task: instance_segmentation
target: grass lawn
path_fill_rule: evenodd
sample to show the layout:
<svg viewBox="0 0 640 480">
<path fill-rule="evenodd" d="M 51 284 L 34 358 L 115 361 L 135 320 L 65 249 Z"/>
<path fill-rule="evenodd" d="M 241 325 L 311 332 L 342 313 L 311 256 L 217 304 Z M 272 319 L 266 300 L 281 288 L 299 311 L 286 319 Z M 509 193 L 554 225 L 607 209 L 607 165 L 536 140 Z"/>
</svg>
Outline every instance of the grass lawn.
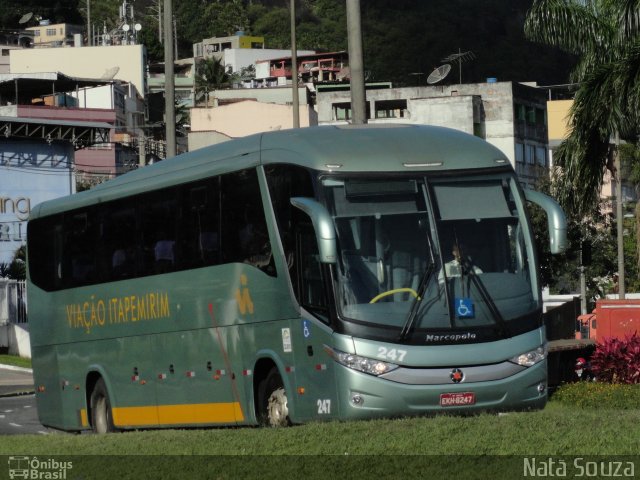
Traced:
<svg viewBox="0 0 640 480">
<path fill-rule="evenodd" d="M 27 368 L 31 368 L 31 359 L 18 357 L 19 356 L 0 354 L 0 364 L 22 367 Z"/>
<path fill-rule="evenodd" d="M 640 409 L 620 410 L 575 408 L 551 401 L 545 410 L 502 415 L 488 414 L 466 417 L 442 415 L 432 417 L 389 420 L 315 423 L 284 429 L 244 428 L 140 431 L 97 436 L 57 434 L 46 436 L 29 435 L 0 437 L 0 455 L 62 456 L 76 462 L 76 472 L 90 472 L 112 478 L 129 478 L 124 472 L 135 473 L 135 478 L 278 478 L 298 477 L 323 478 L 340 475 L 340 478 L 393 477 L 400 472 L 409 477 L 436 478 L 446 475 L 451 478 L 522 478 L 524 459 L 532 457 L 547 462 L 549 458 L 566 458 L 569 463 L 575 459 L 561 456 L 595 456 L 608 462 L 618 455 L 629 455 L 640 475 Z"/>
</svg>

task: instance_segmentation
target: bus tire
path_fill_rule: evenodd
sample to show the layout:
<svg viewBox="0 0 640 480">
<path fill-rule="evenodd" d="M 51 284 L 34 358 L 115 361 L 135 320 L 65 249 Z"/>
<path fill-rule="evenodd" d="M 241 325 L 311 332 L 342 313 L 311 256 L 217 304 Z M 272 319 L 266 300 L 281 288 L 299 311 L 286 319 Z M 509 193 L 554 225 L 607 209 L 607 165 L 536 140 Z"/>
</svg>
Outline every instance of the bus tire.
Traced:
<svg viewBox="0 0 640 480">
<path fill-rule="evenodd" d="M 285 427 L 291 424 L 289 416 L 288 401 L 282 378 L 276 367 L 274 367 L 260 384 L 260 409 L 259 413 L 261 426 L 270 427 Z"/>
<path fill-rule="evenodd" d="M 116 430 L 113 421 L 111 405 L 104 380 L 101 377 L 96 383 L 93 389 L 90 400 L 91 412 L 91 423 L 92 431 L 97 434 L 103 434 L 117 431 Z"/>
</svg>

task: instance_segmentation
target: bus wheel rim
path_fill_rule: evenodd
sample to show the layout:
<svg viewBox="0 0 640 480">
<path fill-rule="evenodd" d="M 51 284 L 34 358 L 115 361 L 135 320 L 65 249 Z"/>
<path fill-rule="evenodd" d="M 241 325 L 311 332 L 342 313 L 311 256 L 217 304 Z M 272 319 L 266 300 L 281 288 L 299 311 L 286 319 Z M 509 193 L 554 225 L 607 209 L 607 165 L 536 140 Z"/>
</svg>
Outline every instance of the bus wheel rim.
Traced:
<svg viewBox="0 0 640 480">
<path fill-rule="evenodd" d="M 268 422 L 270 426 L 286 426 L 288 422 L 288 406 L 286 394 L 283 388 L 279 388 L 270 395 L 268 402 Z"/>
</svg>

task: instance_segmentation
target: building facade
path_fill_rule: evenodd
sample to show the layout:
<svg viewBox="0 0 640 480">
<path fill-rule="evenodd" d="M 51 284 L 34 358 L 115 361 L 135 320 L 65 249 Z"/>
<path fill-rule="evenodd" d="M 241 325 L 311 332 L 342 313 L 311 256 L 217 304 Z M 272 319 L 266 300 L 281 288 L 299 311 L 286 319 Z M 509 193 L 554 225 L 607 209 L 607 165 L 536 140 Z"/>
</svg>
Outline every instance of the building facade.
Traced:
<svg viewBox="0 0 640 480">
<path fill-rule="evenodd" d="M 547 176 L 549 164 L 547 156 L 548 146 L 546 107 L 547 95 L 546 90 L 515 82 L 490 82 L 470 84 L 440 85 L 366 90 L 367 114 L 369 123 L 404 123 L 437 125 L 461 130 L 484 139 L 504 152 L 509 159 L 525 187 L 534 188 L 540 176 Z M 318 89 L 316 98 L 319 124 L 333 124 L 348 123 L 351 119 L 350 91 L 346 90 L 332 90 Z"/>
<path fill-rule="evenodd" d="M 38 26 L 25 28 L 26 30 L 33 33 L 34 43 L 35 48 L 68 46 L 72 46 L 79 41 L 77 35 L 79 35 L 80 44 L 82 44 L 82 35 L 84 31 L 84 27 L 79 25 L 75 25 L 63 23 L 57 24 L 52 24 L 47 20 L 41 20 Z"/>
<path fill-rule="evenodd" d="M 146 63 L 146 52 L 143 45 L 120 45 L 116 46 L 108 46 L 64 48 L 11 50 L 10 63 L 11 73 L 59 72 L 72 77 L 108 80 L 116 79 L 133 84 L 141 96 L 145 97 L 147 90 Z"/>
</svg>

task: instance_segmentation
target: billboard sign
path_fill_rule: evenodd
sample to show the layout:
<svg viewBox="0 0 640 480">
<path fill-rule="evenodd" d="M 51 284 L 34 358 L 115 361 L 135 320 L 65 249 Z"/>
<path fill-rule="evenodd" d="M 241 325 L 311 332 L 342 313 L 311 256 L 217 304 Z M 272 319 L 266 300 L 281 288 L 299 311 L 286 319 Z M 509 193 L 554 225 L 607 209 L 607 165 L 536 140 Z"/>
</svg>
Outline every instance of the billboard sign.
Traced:
<svg viewBox="0 0 640 480">
<path fill-rule="evenodd" d="M 26 243 L 26 227 L 30 212 L 35 205 L 44 201 L 68 195 L 75 191 L 75 183 L 73 168 L 74 151 L 70 144 L 64 144 L 40 142 L 22 142 L 6 141 L 0 143 L 0 263 L 10 263 L 17 249 Z"/>
</svg>

